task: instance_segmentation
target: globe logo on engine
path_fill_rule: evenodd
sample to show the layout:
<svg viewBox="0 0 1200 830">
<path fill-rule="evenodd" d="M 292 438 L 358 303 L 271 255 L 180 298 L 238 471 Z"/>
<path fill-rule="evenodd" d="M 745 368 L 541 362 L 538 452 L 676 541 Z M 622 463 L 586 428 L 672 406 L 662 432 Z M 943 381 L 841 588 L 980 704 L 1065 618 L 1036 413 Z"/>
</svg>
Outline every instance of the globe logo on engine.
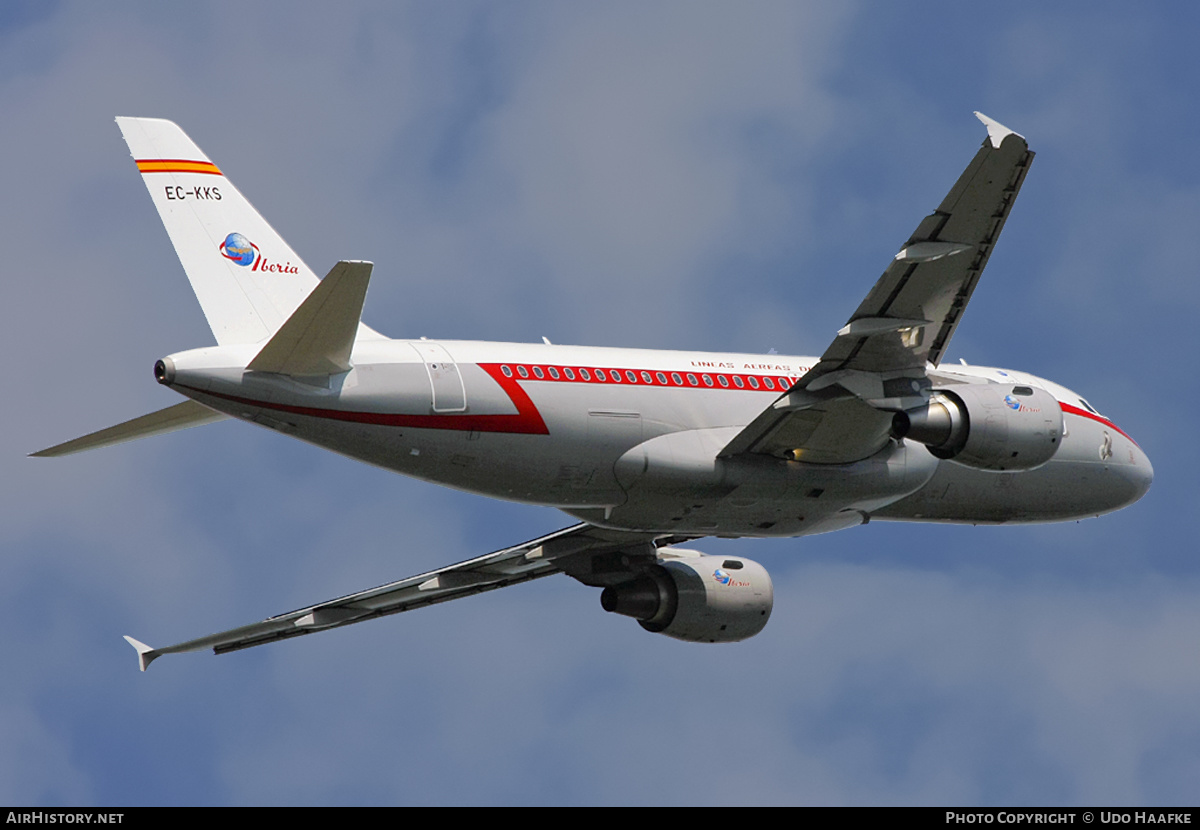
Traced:
<svg viewBox="0 0 1200 830">
<path fill-rule="evenodd" d="M 730 575 L 723 570 L 719 568 L 713 572 L 713 578 L 719 583 L 725 585 L 729 585 L 731 581 Z"/>
<path fill-rule="evenodd" d="M 242 234 L 235 232 L 227 235 L 224 241 L 219 247 L 222 256 L 241 266 L 249 266 L 253 264 L 258 255 L 258 248 Z"/>
<path fill-rule="evenodd" d="M 1020 411 L 1022 407 L 1021 403 L 1011 395 L 1007 395 L 1004 400 L 1006 405 L 1011 409 L 1015 411 Z"/>
</svg>

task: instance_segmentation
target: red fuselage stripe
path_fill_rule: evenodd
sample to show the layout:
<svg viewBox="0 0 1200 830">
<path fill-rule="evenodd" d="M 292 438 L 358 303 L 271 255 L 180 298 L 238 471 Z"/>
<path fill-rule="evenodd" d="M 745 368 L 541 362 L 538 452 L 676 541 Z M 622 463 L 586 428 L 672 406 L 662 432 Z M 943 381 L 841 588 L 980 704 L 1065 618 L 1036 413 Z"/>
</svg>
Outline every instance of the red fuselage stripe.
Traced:
<svg viewBox="0 0 1200 830">
<path fill-rule="evenodd" d="M 480 363 L 479 367 L 503 389 L 517 410 L 515 414 L 404 414 L 316 408 L 260 401 L 209 391 L 204 394 L 240 403 L 297 415 L 358 423 L 395 427 L 516 434 L 549 435 L 549 430 L 539 410 L 523 387 L 522 383 L 573 383 L 694 388 L 716 391 L 783 392 L 797 379 L 793 376 L 770 376 L 777 388 L 767 389 L 763 382 L 768 376 L 724 373 L 690 373 L 694 376 L 716 378 L 711 386 L 692 385 L 688 380 L 681 384 L 674 383 L 671 375 L 688 373 L 642 370 L 601 368 L 607 380 L 599 381 L 596 368 L 537 365 L 544 377 L 518 377 L 513 367 L 520 367 L 532 374 L 534 366 L 530 364 Z M 1137 444 L 1130 436 L 1106 418 L 1078 407 L 1060 402 L 1063 413 L 1090 419 L 1110 428 Z M 741 379 L 745 386 L 717 386 L 720 377 Z M 760 388 L 751 388 L 748 381 L 752 377 L 760 383 Z M 658 373 L 667 378 L 666 384 L 657 379 Z M 632 373 L 637 380 L 630 382 L 626 373 Z M 559 377 L 549 375 L 552 367 Z M 609 380 L 613 376 L 621 377 L 620 381 Z M 585 368 L 588 374 L 586 379 L 581 373 Z M 643 373 L 650 378 L 650 382 L 644 381 Z M 575 377 L 567 377 L 568 369 Z"/>
<path fill-rule="evenodd" d="M 512 366 L 520 366 L 532 374 L 533 366 L 529 364 L 480 363 L 480 367 L 503 389 L 518 411 L 514 414 L 405 414 L 319 408 L 260 401 L 224 393 L 195 389 L 206 395 L 261 408 L 297 415 L 341 421 L 402 428 L 450 430 L 514 434 L 549 435 L 549 430 L 540 412 L 521 384 L 528 382 L 609 383 L 622 386 L 677 386 L 666 372 L 641 370 L 603 368 L 606 378 L 620 374 L 620 381 L 598 380 L 595 368 L 537 365 L 544 377 L 518 377 Z M 695 385 L 685 380 L 680 386 L 718 391 L 783 392 L 794 382 L 794 377 L 693 372 L 698 377 Z M 727 379 L 739 376 L 747 386 L 739 387 Z M 760 388 L 750 388 L 748 380 L 752 376 Z M 669 379 L 665 383 L 657 380 L 658 373 Z M 717 386 L 722 377 L 726 378 L 727 386 Z M 711 383 L 700 387 L 706 374 Z M 589 379 L 582 377 L 581 369 L 587 369 Z M 557 378 L 550 375 L 551 367 L 559 374 Z M 635 380 L 629 382 L 628 373 L 634 374 Z M 512 374 L 505 376 L 503 368 L 508 368 Z M 649 383 L 643 379 L 643 373 L 650 377 Z M 568 367 L 575 377 L 567 377 Z M 774 388 L 765 387 L 768 379 Z"/>
<path fill-rule="evenodd" d="M 1064 413 L 1075 415 L 1093 420 L 1116 431 L 1132 442 L 1137 446 L 1137 442 L 1121 429 L 1104 417 L 1072 405 L 1060 402 L 1060 406 Z"/>
<path fill-rule="evenodd" d="M 517 408 L 517 414 L 436 414 L 428 415 L 387 413 L 307 407 L 254 400 L 212 391 L 196 390 L 221 399 L 291 414 L 342 421 L 392 427 L 539 435 L 548 435 L 549 431 L 540 413 L 527 394 L 514 379 L 506 378 L 497 370 L 488 365 L 481 365 L 504 390 Z"/>
</svg>

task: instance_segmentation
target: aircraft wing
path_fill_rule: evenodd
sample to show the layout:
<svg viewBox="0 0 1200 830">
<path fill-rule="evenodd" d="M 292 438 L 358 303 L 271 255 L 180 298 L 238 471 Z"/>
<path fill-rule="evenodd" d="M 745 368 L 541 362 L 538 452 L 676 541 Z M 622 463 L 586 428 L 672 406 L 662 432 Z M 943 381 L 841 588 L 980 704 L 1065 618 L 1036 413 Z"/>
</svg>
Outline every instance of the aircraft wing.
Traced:
<svg viewBox="0 0 1200 830">
<path fill-rule="evenodd" d="M 153 648 L 128 636 L 124 637 L 137 651 L 142 672 L 160 655 L 211 649 L 219 654 L 299 636 L 411 610 L 555 574 L 567 573 L 586 584 L 602 585 L 629 578 L 628 560 L 642 557 L 654 561 L 654 535 L 606 530 L 582 523 L 518 545 L 415 576 L 269 618 L 263 621 L 162 648 Z"/>
<path fill-rule="evenodd" d="M 930 385 L 925 366 L 939 364 L 995 245 L 1034 157 L 1023 137 L 978 112 L 989 136 L 938 208 L 920 224 L 814 367 L 721 451 L 722 458 L 748 452 L 822 463 L 847 463 L 871 456 L 888 440 L 893 412 L 923 404 Z"/>
</svg>

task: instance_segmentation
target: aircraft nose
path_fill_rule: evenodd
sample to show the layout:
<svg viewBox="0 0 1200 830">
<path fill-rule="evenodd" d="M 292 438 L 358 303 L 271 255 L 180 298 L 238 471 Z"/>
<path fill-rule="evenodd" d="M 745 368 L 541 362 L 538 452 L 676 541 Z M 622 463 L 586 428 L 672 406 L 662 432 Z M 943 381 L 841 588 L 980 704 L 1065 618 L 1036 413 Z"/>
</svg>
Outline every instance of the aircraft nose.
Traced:
<svg viewBox="0 0 1200 830">
<path fill-rule="evenodd" d="M 1113 509 L 1119 509 L 1132 504 L 1141 499 L 1149 489 L 1153 481 L 1154 475 L 1151 463 L 1143 451 L 1131 441 L 1129 447 L 1129 463 L 1114 464 L 1106 467 L 1110 482 L 1110 492 L 1115 504 Z"/>
<path fill-rule="evenodd" d="M 1133 448 L 1134 463 L 1125 468 L 1126 477 L 1133 489 L 1133 495 L 1128 503 L 1136 502 L 1148 491 L 1153 481 L 1154 473 L 1152 465 L 1145 454 L 1136 444 Z"/>
</svg>

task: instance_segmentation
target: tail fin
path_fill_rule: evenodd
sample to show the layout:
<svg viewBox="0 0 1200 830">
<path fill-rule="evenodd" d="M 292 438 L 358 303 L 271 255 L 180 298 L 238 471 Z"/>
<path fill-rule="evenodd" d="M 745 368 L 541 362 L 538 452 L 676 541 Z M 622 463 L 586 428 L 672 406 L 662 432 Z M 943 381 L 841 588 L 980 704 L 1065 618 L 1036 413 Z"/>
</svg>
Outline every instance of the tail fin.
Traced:
<svg viewBox="0 0 1200 830">
<path fill-rule="evenodd" d="M 185 133 L 175 123 L 160 119 L 120 117 L 116 119 L 219 345 L 261 342 L 275 333 L 318 284 L 317 277 Z M 359 335 L 380 336 L 361 325 Z"/>
</svg>

